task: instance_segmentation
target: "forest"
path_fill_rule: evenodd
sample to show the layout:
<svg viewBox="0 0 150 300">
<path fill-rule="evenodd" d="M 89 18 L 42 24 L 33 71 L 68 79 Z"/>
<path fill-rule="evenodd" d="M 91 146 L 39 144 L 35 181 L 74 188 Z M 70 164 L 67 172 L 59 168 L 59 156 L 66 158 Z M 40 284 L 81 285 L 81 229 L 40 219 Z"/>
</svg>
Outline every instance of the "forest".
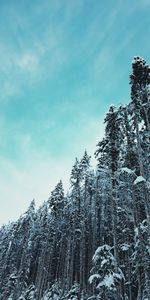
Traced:
<svg viewBox="0 0 150 300">
<path fill-rule="evenodd" d="M 130 77 L 131 94 L 129 104 L 116 107 L 111 105 L 104 119 L 105 127 L 104 137 L 97 145 L 95 151 L 97 162 L 96 170 L 92 168 L 90 155 L 85 151 L 82 158 L 76 159 L 71 171 L 69 191 L 65 194 L 62 181 L 60 180 L 46 201 L 36 210 L 34 199 L 27 210 L 17 221 L 1 226 L 0 231 L 0 300 L 98 300 L 150 300 L 150 94 L 149 90 L 150 78 L 150 68 L 142 57 L 134 57 Z"/>
</svg>

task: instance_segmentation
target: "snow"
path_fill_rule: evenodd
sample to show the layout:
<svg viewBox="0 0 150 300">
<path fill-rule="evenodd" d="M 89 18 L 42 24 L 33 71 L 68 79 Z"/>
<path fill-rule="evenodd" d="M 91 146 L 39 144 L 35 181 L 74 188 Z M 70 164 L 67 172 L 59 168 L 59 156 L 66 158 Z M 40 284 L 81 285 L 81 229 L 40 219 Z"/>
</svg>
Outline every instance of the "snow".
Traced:
<svg viewBox="0 0 150 300">
<path fill-rule="evenodd" d="M 59 300 L 59 296 L 55 294 L 54 293 L 53 300 Z"/>
<path fill-rule="evenodd" d="M 109 260 L 103 259 L 103 261 L 101 263 L 101 267 L 103 267 L 108 261 Z"/>
<path fill-rule="evenodd" d="M 31 241 L 28 241 L 28 247 L 31 247 L 32 243 Z"/>
<path fill-rule="evenodd" d="M 80 229 L 76 229 L 75 232 L 77 233 L 81 233 L 81 230 Z"/>
<path fill-rule="evenodd" d="M 48 296 L 46 294 L 43 299 L 44 300 L 48 300 Z"/>
<path fill-rule="evenodd" d="M 138 236 L 139 230 L 137 226 L 134 230 L 135 232 L 135 237 Z"/>
<path fill-rule="evenodd" d="M 94 280 L 100 278 L 100 275 L 98 274 L 94 274 L 92 275 L 91 275 L 89 279 L 89 283 L 92 284 Z"/>
<path fill-rule="evenodd" d="M 140 228 L 142 229 L 142 232 L 146 232 L 148 227 L 147 222 L 147 220 L 142 220 L 144 221 L 140 224 Z"/>
<path fill-rule="evenodd" d="M 124 276 L 120 268 L 119 269 L 119 273 L 113 273 L 115 278 L 120 279 L 124 279 L 125 280 Z"/>
<path fill-rule="evenodd" d="M 123 167 L 122 169 L 121 167 L 121 172 L 125 172 L 129 174 L 133 174 L 135 172 L 129 168 L 125 167 Z"/>
<path fill-rule="evenodd" d="M 121 247 L 122 251 L 126 251 L 131 247 L 129 245 L 124 243 L 124 244 L 121 245 Z"/>
<path fill-rule="evenodd" d="M 147 182 L 147 186 L 150 191 L 150 182 L 148 180 Z"/>
<path fill-rule="evenodd" d="M 46 300 L 51 300 L 49 299 L 58 300 L 61 298 L 57 295 L 55 293 L 52 297 L 52 299 L 48 294 L 46 295 L 41 299 Z"/>
<path fill-rule="evenodd" d="M 117 209 L 118 212 L 123 212 L 124 210 L 122 207 L 118 206 Z"/>
<path fill-rule="evenodd" d="M 8 250 L 9 252 L 12 244 L 12 241 L 9 242 Z"/>
<path fill-rule="evenodd" d="M 146 181 L 144 177 L 142 176 L 138 176 L 134 182 L 134 186 L 135 185 L 139 183 L 144 182 Z"/>
<path fill-rule="evenodd" d="M 93 261 L 96 262 L 99 258 L 99 252 L 100 254 L 102 250 L 111 251 L 111 247 L 107 245 L 103 245 L 103 246 L 98 247 L 96 251 L 95 252 L 94 256 L 93 257 Z"/>
<path fill-rule="evenodd" d="M 103 281 L 99 283 L 97 287 L 98 289 L 103 286 L 104 286 L 110 289 L 113 287 L 114 287 L 114 278 L 112 274 L 108 274 L 110 275 L 106 275 L 103 280 Z"/>
</svg>

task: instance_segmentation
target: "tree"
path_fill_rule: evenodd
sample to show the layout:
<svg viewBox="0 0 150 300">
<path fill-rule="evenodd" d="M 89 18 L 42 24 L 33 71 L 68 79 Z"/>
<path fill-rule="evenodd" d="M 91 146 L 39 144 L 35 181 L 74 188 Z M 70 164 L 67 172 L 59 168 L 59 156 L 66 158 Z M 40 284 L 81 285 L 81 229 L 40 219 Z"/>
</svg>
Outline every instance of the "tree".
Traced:
<svg viewBox="0 0 150 300">
<path fill-rule="evenodd" d="M 146 130 L 150 131 L 150 100 L 148 87 L 150 83 L 150 67 L 146 64 L 145 60 L 139 57 L 134 57 L 134 59 L 132 65 L 132 74 L 130 75 L 131 93 L 132 104 L 133 104 L 135 112 L 139 119 L 141 118 L 145 121 L 144 122 Z"/>
<path fill-rule="evenodd" d="M 121 119 L 119 113 L 116 109 L 115 107 L 111 106 L 108 113 L 107 114 L 105 120 L 106 128 L 105 126 L 105 130 L 106 138 L 97 146 L 99 147 L 96 154 L 99 155 L 99 153 L 105 153 L 105 162 L 107 158 L 107 164 L 110 171 L 112 190 L 111 194 L 112 216 L 113 237 L 114 253 L 116 260 L 117 264 L 118 262 L 117 236 L 117 174 L 120 151 L 122 139 L 122 134 L 120 125 Z"/>
<path fill-rule="evenodd" d="M 119 294 L 118 293 L 118 288 L 119 284 L 124 278 L 123 274 L 120 268 L 118 266 L 116 270 L 116 260 L 112 253 L 111 252 L 111 247 L 108 245 L 105 245 L 98 247 L 93 257 L 93 267 L 91 271 L 91 275 L 89 279 L 90 284 L 93 284 L 95 295 L 98 297 L 95 299 L 105 299 L 110 300 L 121 299 L 121 295 Z"/>
<path fill-rule="evenodd" d="M 138 283 L 137 299 L 142 299 L 142 300 L 146 299 L 150 299 L 150 248 L 150 241 L 148 233 L 148 227 L 147 220 L 143 220 L 135 230 L 135 250 L 133 254 L 133 273 L 135 277 L 135 279 Z"/>
</svg>

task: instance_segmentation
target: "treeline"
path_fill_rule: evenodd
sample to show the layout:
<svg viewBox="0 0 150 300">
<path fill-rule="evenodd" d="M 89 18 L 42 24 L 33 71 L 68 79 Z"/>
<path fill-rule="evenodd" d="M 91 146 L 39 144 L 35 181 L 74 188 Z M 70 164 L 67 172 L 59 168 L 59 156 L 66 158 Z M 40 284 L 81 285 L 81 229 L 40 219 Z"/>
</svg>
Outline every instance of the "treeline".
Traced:
<svg viewBox="0 0 150 300">
<path fill-rule="evenodd" d="M 69 192 L 64 196 L 62 180 L 59 182 L 47 201 L 36 211 L 33 200 L 27 211 L 17 221 L 4 226 L 0 230 L 0 300 L 39 300 L 80 299 L 84 300 L 91 299 L 114 300 L 150 300 L 150 95 L 149 91 L 150 77 L 150 68 L 142 58 L 135 57 L 132 64 L 132 72 L 130 76 L 131 94 L 130 104 L 117 108 L 111 105 L 105 119 L 105 137 L 98 143 L 95 154 L 97 161 L 97 169 L 95 173 L 90 164 L 90 156 L 85 152 L 81 160 L 76 159 L 71 172 Z"/>
</svg>

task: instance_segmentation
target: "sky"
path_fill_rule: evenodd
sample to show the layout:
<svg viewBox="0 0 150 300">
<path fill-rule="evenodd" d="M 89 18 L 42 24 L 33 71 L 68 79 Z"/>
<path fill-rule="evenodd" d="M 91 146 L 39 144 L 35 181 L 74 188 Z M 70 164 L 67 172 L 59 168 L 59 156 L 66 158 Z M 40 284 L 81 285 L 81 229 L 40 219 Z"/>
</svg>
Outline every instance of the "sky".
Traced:
<svg viewBox="0 0 150 300">
<path fill-rule="evenodd" d="M 150 0 L 144 0 L 133 1 L 127 0 L 12 0 L 0 0 L 0 224 L 17 219 L 27 208 L 31 200 L 35 198 L 37 207 L 50 196 L 52 190 L 61 178 L 63 181 L 65 190 L 69 189 L 69 176 L 76 157 L 81 158 L 85 149 L 93 156 L 98 141 L 102 139 L 104 132 L 103 120 L 110 104 L 118 105 L 122 103 L 128 103 L 130 96 L 129 75 L 131 71 L 131 63 L 134 56 L 138 55 L 143 57 L 149 64 L 150 60 Z"/>
</svg>

